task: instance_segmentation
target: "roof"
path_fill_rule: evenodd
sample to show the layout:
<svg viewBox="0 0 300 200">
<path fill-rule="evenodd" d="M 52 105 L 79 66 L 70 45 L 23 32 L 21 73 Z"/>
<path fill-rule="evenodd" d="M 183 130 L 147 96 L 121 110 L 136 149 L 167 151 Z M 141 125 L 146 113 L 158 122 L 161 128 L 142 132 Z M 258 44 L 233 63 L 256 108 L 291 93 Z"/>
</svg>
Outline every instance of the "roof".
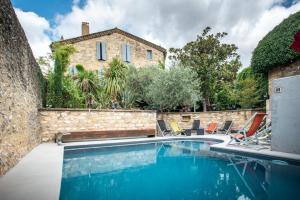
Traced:
<svg viewBox="0 0 300 200">
<path fill-rule="evenodd" d="M 164 52 L 162 53 L 166 54 L 166 49 L 160 46 L 148 41 L 144 39 L 127 32 L 122 30 L 118 28 L 114 28 L 112 29 L 111 29 L 90 34 L 72 38 L 54 42 L 50 45 L 52 46 L 54 43 L 69 44 L 73 44 L 82 41 L 91 39 L 96 38 L 107 35 L 110 35 L 114 33 L 118 33 L 125 36 L 144 44 L 156 49 L 159 51 Z"/>
</svg>

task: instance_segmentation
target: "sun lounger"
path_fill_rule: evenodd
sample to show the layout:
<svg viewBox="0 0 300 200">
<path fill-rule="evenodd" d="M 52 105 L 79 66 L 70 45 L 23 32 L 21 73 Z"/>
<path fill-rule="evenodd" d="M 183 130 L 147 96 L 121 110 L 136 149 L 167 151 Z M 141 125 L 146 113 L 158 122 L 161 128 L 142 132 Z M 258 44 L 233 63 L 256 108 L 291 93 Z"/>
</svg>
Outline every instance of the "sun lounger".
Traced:
<svg viewBox="0 0 300 200">
<path fill-rule="evenodd" d="M 253 143 L 254 139 L 250 137 L 254 136 L 258 136 L 256 135 L 255 135 L 261 126 L 262 123 L 266 115 L 266 113 L 255 113 L 245 124 L 238 132 L 239 133 L 231 134 L 230 133 L 231 139 L 229 143 L 229 144 L 233 142 L 234 140 L 244 144 L 246 144 L 252 141 Z M 257 137 L 256 140 L 257 142 Z"/>
<path fill-rule="evenodd" d="M 200 120 L 194 120 L 192 126 L 193 127 L 189 130 L 186 131 L 192 131 L 190 132 L 195 131 L 196 131 L 197 135 L 204 135 L 204 129 L 202 128 L 200 128 Z"/>
<path fill-rule="evenodd" d="M 166 124 L 164 120 L 157 120 L 157 124 L 158 130 L 161 134 L 162 136 L 171 135 L 172 133 L 172 132 L 169 128 L 168 130 Z"/>
<path fill-rule="evenodd" d="M 219 128 L 217 132 L 219 133 L 223 133 L 227 135 L 230 131 L 232 127 L 233 123 L 231 120 L 227 120 L 229 121 L 225 121 L 223 128 L 220 129 Z"/>
<path fill-rule="evenodd" d="M 210 122 L 207 129 L 205 129 L 205 132 L 212 134 L 216 132 L 217 130 L 217 126 L 218 126 L 216 122 Z"/>
<path fill-rule="evenodd" d="M 172 130 L 173 134 L 174 135 L 176 135 L 180 134 L 187 135 L 187 134 L 186 130 L 183 129 L 179 127 L 178 123 L 174 120 L 173 120 L 171 121 L 170 122 L 170 126 Z M 189 131 L 188 133 L 190 133 Z"/>
</svg>

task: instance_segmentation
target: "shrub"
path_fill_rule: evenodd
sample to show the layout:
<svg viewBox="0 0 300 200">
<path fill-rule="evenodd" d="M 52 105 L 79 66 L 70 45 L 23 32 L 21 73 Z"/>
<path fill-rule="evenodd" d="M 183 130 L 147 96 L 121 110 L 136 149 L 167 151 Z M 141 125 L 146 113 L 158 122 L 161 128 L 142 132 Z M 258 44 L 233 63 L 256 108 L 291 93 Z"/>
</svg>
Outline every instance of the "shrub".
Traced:
<svg viewBox="0 0 300 200">
<path fill-rule="evenodd" d="M 293 41 L 294 35 L 296 32 L 300 30 L 300 12 L 297 12 L 284 20 L 265 36 L 258 44 L 253 53 L 251 61 L 251 65 L 255 73 L 256 72 L 260 72 L 264 73 L 268 71 L 281 65 L 285 65 L 292 62 L 298 58 L 300 58 L 300 54 L 295 52 L 289 48 Z"/>
</svg>

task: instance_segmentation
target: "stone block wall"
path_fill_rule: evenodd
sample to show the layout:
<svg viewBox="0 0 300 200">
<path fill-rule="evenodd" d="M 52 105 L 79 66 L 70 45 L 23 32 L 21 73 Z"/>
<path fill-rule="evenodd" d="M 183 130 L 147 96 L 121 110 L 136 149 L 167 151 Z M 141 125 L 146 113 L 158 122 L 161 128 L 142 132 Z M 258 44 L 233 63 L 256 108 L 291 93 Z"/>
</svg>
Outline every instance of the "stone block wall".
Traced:
<svg viewBox="0 0 300 200">
<path fill-rule="evenodd" d="M 156 111 L 134 110 L 97 110 L 75 109 L 41 109 L 39 113 L 39 119 L 41 127 L 41 136 L 43 142 L 49 142 L 54 141 L 55 135 L 60 132 L 67 131 L 94 130 L 126 130 L 149 129 L 155 129 L 156 125 Z"/>
<path fill-rule="evenodd" d="M 1 70 L 0 77 L 0 177 L 12 167 L 27 153 L 40 142 L 38 115 L 38 109 L 41 105 L 40 83 L 38 78 L 41 72 L 39 67 L 36 62 L 26 38 L 23 30 L 18 20 L 11 4 L 9 0 L 2 0 L 0 4 L 0 66 Z"/>
<path fill-rule="evenodd" d="M 98 38 L 94 38 L 77 42 L 72 45 L 76 48 L 76 52 L 71 56 L 71 60 L 70 65 L 74 66 L 77 64 L 82 64 L 86 70 L 98 70 L 99 67 L 107 67 L 114 57 L 121 59 L 121 45 L 126 42 L 132 46 L 132 54 L 131 56 L 132 62 L 130 63 L 137 67 L 144 67 L 146 66 L 157 65 L 161 60 L 164 64 L 164 56 L 163 52 L 159 51 L 156 49 L 146 45 L 133 39 L 118 33 L 114 33 L 110 35 L 105 35 Z M 96 55 L 96 42 L 105 42 L 107 46 L 107 61 L 97 60 Z M 146 50 L 152 50 L 152 60 L 148 60 L 146 57 Z"/>
<path fill-rule="evenodd" d="M 236 111 L 224 111 L 202 112 L 194 112 L 178 113 L 174 112 L 164 113 L 158 113 L 157 116 L 158 119 L 164 119 L 167 123 L 173 120 L 177 121 L 180 127 L 183 128 L 191 128 L 193 121 L 193 120 L 197 120 L 200 119 L 200 126 L 203 128 L 207 128 L 209 122 L 214 121 L 218 123 L 218 127 L 222 127 L 225 120 L 232 120 L 233 122 L 233 129 L 238 129 L 245 124 L 245 123 L 254 113 L 259 111 L 253 110 L 238 110 Z"/>
<path fill-rule="evenodd" d="M 271 96 L 273 91 L 272 90 L 272 82 L 274 79 L 291 76 L 300 75 L 300 59 L 297 60 L 288 65 L 279 67 L 273 69 L 268 72 L 268 77 L 269 91 L 269 95 Z"/>
</svg>

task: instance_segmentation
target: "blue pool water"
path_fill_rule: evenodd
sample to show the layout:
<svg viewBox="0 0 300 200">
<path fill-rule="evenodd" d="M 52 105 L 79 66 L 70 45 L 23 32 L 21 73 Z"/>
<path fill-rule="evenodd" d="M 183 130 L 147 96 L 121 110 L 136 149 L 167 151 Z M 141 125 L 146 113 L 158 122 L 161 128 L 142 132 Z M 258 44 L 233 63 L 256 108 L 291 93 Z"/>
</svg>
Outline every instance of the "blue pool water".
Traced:
<svg viewBox="0 0 300 200">
<path fill-rule="evenodd" d="M 65 149 L 63 167 L 63 175 L 61 184 L 60 199 L 75 199 L 126 200 L 177 200 L 220 199 L 300 199 L 300 166 L 294 164 L 273 160 L 267 160 L 238 156 L 230 154 L 214 152 L 209 149 L 211 142 L 181 141 L 172 141 L 147 144 L 81 149 Z"/>
</svg>

